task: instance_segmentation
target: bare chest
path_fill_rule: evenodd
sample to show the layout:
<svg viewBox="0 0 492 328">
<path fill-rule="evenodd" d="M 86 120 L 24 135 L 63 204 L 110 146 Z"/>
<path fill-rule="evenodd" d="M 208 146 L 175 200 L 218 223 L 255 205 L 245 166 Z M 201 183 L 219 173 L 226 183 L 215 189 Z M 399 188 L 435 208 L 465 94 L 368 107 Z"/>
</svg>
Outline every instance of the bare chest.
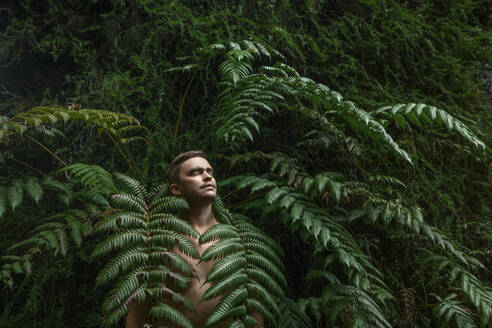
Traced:
<svg viewBox="0 0 492 328">
<path fill-rule="evenodd" d="M 210 283 L 206 283 L 206 278 L 216 261 L 205 262 L 201 262 L 186 255 L 181 252 L 175 247 L 174 252 L 179 255 L 189 263 L 192 265 L 195 271 L 195 277 L 191 279 L 188 289 L 183 294 L 189 297 L 195 307 L 196 311 L 195 313 L 189 313 L 188 315 L 195 327 L 202 327 L 220 299 L 221 298 L 216 298 L 200 302 L 203 295 L 210 286 Z M 198 251 L 201 256 L 208 248 L 214 244 L 214 242 L 199 245 L 196 239 L 190 239 Z"/>
</svg>

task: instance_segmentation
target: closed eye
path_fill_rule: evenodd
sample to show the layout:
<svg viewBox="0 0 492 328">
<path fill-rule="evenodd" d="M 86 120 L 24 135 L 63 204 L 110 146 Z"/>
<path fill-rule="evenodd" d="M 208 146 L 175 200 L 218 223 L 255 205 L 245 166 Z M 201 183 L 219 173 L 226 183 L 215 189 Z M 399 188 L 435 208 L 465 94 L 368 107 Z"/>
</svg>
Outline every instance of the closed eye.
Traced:
<svg viewBox="0 0 492 328">
<path fill-rule="evenodd" d="M 201 168 L 194 168 L 189 171 L 188 175 L 193 176 L 202 174 L 204 170 L 205 171 L 206 170 L 208 174 L 213 175 L 213 169 L 211 168 L 205 168 L 207 169 Z"/>
</svg>

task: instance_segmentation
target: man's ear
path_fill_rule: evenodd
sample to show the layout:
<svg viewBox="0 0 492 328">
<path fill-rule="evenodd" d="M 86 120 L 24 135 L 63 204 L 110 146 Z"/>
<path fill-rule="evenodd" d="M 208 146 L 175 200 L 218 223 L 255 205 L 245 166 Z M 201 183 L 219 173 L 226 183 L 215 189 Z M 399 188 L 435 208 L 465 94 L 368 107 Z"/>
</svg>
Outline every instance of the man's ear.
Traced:
<svg viewBox="0 0 492 328">
<path fill-rule="evenodd" d="M 182 194 L 182 192 L 179 187 L 178 184 L 173 183 L 173 184 L 170 185 L 170 189 L 173 194 L 177 196 L 181 196 Z"/>
</svg>

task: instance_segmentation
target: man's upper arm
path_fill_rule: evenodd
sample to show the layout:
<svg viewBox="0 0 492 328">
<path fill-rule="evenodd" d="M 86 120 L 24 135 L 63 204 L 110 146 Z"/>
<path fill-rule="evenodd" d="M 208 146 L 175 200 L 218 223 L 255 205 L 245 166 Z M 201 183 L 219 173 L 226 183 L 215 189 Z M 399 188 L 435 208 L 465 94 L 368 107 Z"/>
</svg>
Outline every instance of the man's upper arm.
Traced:
<svg viewBox="0 0 492 328">
<path fill-rule="evenodd" d="M 144 301 L 146 302 L 141 302 L 135 301 L 131 303 L 126 319 L 125 328 L 141 328 L 147 323 L 149 323 L 149 317 L 148 313 L 150 308 L 148 300 Z"/>
</svg>

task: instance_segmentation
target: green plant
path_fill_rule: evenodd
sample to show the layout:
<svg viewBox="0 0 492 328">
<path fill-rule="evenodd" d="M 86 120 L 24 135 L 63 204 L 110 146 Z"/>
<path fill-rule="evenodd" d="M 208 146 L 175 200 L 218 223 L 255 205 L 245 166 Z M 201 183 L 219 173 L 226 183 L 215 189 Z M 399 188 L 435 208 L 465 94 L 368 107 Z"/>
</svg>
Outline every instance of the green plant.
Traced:
<svg viewBox="0 0 492 328">
<path fill-rule="evenodd" d="M 9 135 L 0 141 L 0 188 L 13 196 L 0 192 L 0 207 L 5 209 L 0 220 L 0 251 L 3 256 L 18 256 L 1 264 L 32 264 L 33 273 L 24 279 L 8 269 L 14 289 L 1 289 L 0 326 L 41 327 L 92 326 L 101 319 L 99 302 L 103 288 L 92 289 L 98 268 L 83 255 L 100 242 L 104 234 L 89 234 L 78 250 L 67 221 L 61 217 L 45 222 L 56 213 L 83 209 L 85 202 L 99 208 L 85 219 L 72 214 L 78 222 L 98 223 L 106 207 L 71 196 L 86 189 L 70 171 L 54 173 L 66 164 L 83 163 L 102 166 L 107 171 L 127 172 L 129 165 L 144 185 L 158 185 L 169 161 L 181 150 L 205 149 L 221 180 L 237 179 L 222 189 L 227 206 L 250 217 L 254 225 L 276 240 L 288 256 L 285 262 L 286 294 L 295 304 L 279 300 L 282 326 L 291 317 L 293 325 L 350 327 L 354 325 L 385 325 L 384 319 L 396 328 L 417 327 L 487 325 L 485 312 L 491 283 L 490 273 L 473 260 L 491 268 L 490 147 L 491 120 L 487 110 L 490 100 L 487 92 L 490 56 L 490 6 L 486 0 L 428 1 L 270 1 L 196 2 L 134 1 L 12 1 L 2 6 L 0 28 L 0 103 L 2 123 L 33 106 L 74 103 L 91 108 L 105 108 L 135 117 L 150 130 L 145 143 L 125 144 L 113 141 L 101 128 L 80 129 L 86 124 L 74 117 L 65 124 L 52 124 L 44 112 L 41 125 L 15 120 L 28 128 L 24 131 L 0 124 Z M 29 244 L 7 251 L 9 247 L 36 235 L 42 251 L 27 262 L 21 258 L 33 247 Z M 324 246 L 323 241 L 355 242 L 354 247 L 344 248 L 351 257 Z M 61 224 L 41 235 L 31 230 L 48 222 Z M 68 254 L 60 259 L 60 229 L 65 232 Z M 60 184 L 59 188 L 43 184 L 46 175 Z M 282 193 L 279 199 L 267 204 L 264 196 Z M 41 198 L 29 196 L 38 184 L 42 190 Z M 365 306 L 350 295 L 360 295 L 368 301 Z M 312 318 L 311 324 L 301 319 L 301 313 Z M 76 105 L 71 105 L 63 110 L 76 112 Z M 47 149 L 61 160 L 46 156 Z M 57 240 L 50 248 L 48 238 Z M 129 160 L 118 157 L 118 150 Z"/>
<path fill-rule="evenodd" d="M 126 315 L 130 303 L 138 301 L 150 301 L 151 305 L 149 312 L 154 320 L 165 319 L 181 327 L 192 327 L 192 323 L 186 316 L 186 311 L 192 311 L 194 307 L 189 298 L 182 294 L 193 275 L 194 268 L 184 259 L 174 252 L 174 246 L 187 256 L 202 261 L 216 261 L 205 281 L 213 284 L 203 296 L 203 300 L 221 296 L 222 298 L 207 321 L 207 327 L 229 319 L 237 325 L 253 326 L 257 324 L 251 313 L 260 312 L 266 321 L 274 325 L 279 312 L 274 296 L 282 297 L 285 280 L 280 269 L 283 265 L 277 254 L 281 249 L 269 238 L 243 218 L 229 214 L 219 202 L 215 203 L 215 212 L 220 224 L 214 226 L 200 236 L 187 221 L 178 216 L 188 208 L 184 200 L 170 195 L 167 185 L 162 185 L 149 192 L 136 180 L 122 174 L 114 174 L 116 178 L 128 192 L 112 194 L 113 211 L 96 225 L 97 232 L 113 232 L 96 247 L 92 256 L 98 257 L 117 252 L 108 262 L 95 280 L 98 285 L 113 283 L 113 288 L 104 304 L 106 315 L 105 324 L 110 326 Z M 207 249 L 201 257 L 188 238 L 197 238 L 200 244 L 218 240 L 215 244 Z"/>
</svg>

